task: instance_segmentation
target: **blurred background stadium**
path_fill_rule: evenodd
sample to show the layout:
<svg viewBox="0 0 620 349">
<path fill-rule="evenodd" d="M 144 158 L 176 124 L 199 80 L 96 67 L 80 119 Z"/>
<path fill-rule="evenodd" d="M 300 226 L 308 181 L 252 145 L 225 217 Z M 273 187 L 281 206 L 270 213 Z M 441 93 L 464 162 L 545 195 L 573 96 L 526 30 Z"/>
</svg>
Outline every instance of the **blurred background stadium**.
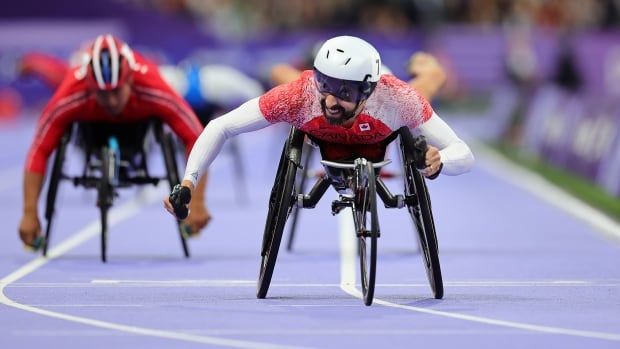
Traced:
<svg viewBox="0 0 620 349">
<path fill-rule="evenodd" d="M 197 62 L 229 64 L 258 79 L 268 88 L 270 68 L 277 63 L 290 63 L 305 67 L 316 42 L 337 34 L 358 35 L 373 43 L 382 54 L 384 61 L 399 78 L 406 79 L 405 63 L 413 52 L 424 50 L 436 55 L 448 72 L 448 81 L 434 104 L 437 111 L 456 125 L 465 124 L 468 132 L 513 160 L 533 169 L 616 218 L 620 217 L 620 43 L 620 0 L 383 0 L 275 0 L 255 1 L 233 0 L 111 0 L 89 1 L 74 0 L 52 1 L 21 0 L 2 7 L 0 14 L 0 133 L 10 132 L 11 125 L 36 117 L 52 92 L 41 80 L 20 76 L 20 57 L 27 52 L 42 51 L 67 59 L 84 42 L 103 32 L 111 32 L 126 40 L 135 48 L 161 63 Z"/>
</svg>

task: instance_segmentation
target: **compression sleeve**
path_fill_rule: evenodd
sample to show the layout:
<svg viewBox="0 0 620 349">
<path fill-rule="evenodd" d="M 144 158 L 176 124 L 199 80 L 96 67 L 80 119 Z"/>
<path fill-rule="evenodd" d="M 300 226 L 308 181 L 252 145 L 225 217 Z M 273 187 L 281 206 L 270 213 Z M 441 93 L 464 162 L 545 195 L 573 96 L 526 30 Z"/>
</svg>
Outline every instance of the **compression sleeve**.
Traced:
<svg viewBox="0 0 620 349">
<path fill-rule="evenodd" d="M 229 138 L 242 133 L 258 130 L 270 125 L 261 112 L 259 107 L 258 98 L 254 98 L 235 109 L 211 121 L 204 129 L 195 143 L 189 157 L 184 177 L 184 180 L 190 180 L 195 186 L 205 169 L 209 166 L 221 149 L 225 141 Z"/>
<path fill-rule="evenodd" d="M 460 139 L 452 129 L 433 111 L 433 115 L 424 123 L 417 128 L 414 132 L 425 136 L 429 144 L 439 149 L 440 154 L 443 165 L 442 173 L 448 175 L 458 175 L 469 171 L 474 163 L 474 157 L 468 145 Z"/>
</svg>

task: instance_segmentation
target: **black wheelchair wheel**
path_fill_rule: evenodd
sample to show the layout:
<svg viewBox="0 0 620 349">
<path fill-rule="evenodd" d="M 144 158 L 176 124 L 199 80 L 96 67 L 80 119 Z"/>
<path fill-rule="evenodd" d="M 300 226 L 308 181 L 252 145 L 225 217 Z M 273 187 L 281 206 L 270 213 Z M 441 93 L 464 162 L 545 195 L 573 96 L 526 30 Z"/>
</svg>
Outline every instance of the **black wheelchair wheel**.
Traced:
<svg viewBox="0 0 620 349">
<path fill-rule="evenodd" d="M 300 164 L 304 134 L 300 131 L 293 127 L 290 132 L 288 139 L 283 149 L 276 174 L 269 201 L 269 207 L 264 232 L 261 253 L 261 260 L 258 283 L 257 284 L 257 298 L 265 298 L 269 288 L 275 265 L 286 221 L 294 203 L 294 189 L 296 173 Z"/>
<path fill-rule="evenodd" d="M 101 259 L 103 263 L 107 263 L 107 219 L 108 207 L 102 206 L 100 208 L 101 230 Z"/>
<path fill-rule="evenodd" d="M 107 247 L 108 241 L 107 237 L 108 219 L 108 212 L 113 202 L 114 194 L 113 180 L 115 171 L 116 162 L 116 156 L 113 150 L 105 146 L 101 149 L 101 177 L 98 186 L 98 196 L 97 205 L 100 211 L 101 233 L 101 259 L 103 263 L 107 262 Z"/>
<path fill-rule="evenodd" d="M 171 190 L 175 185 L 180 183 L 179 173 L 175 155 L 175 141 L 173 137 L 170 133 L 163 133 L 162 128 L 158 131 L 162 133 L 161 138 L 161 144 L 167 174 L 167 179 Z M 186 237 L 183 231 L 182 222 L 177 219 L 177 227 L 183 251 L 185 257 L 189 259 L 190 254 Z"/>
<path fill-rule="evenodd" d="M 438 253 L 438 244 L 429 193 L 423 177 L 415 167 L 415 163 L 413 151 L 413 136 L 406 130 L 401 133 L 401 150 L 403 155 L 403 159 L 406 202 L 408 210 L 416 227 L 420 249 L 422 252 L 427 277 L 435 299 L 439 299 L 443 298 L 444 289 Z"/>
<path fill-rule="evenodd" d="M 69 130 L 63 137 L 55 154 L 49 182 L 46 200 L 45 219 L 46 217 L 47 222 L 45 234 L 45 239 L 42 248 L 42 255 L 46 258 L 51 235 L 51 231 L 55 210 L 55 203 L 58 189 L 62 176 L 62 171 L 64 160 L 66 150 L 71 131 Z"/>
<path fill-rule="evenodd" d="M 296 192 L 301 193 L 305 192 L 305 188 L 306 184 L 309 174 L 308 172 L 311 159 L 314 152 L 314 148 L 308 144 L 304 142 L 303 149 L 303 168 L 301 172 L 300 178 L 296 186 Z M 300 214 L 302 210 L 301 208 L 294 207 L 291 215 L 291 219 L 289 227 L 289 231 L 287 245 L 287 251 L 292 251 L 295 235 Z"/>
<path fill-rule="evenodd" d="M 362 188 L 358 188 L 356 195 L 360 200 L 356 199 L 353 212 L 358 242 L 360 266 L 360 278 L 362 289 L 364 304 L 368 306 L 373 303 L 376 275 L 377 246 L 379 233 L 379 225 L 377 209 L 376 176 L 371 163 L 367 163 L 366 168 L 362 170 L 367 174 L 367 184 L 362 183 L 363 179 L 358 177 L 356 186 L 361 184 Z M 363 175 L 359 172 L 358 175 Z M 367 221 L 370 217 L 370 222 Z"/>
</svg>

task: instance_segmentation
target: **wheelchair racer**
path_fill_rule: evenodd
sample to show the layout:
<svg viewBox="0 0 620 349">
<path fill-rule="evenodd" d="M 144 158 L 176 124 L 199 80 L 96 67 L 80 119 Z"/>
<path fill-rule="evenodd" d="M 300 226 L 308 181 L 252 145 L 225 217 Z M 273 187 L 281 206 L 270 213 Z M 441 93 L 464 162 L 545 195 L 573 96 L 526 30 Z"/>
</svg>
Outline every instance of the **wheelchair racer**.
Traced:
<svg viewBox="0 0 620 349">
<path fill-rule="evenodd" d="M 202 128 L 200 122 L 186 102 L 163 81 L 156 66 L 131 50 L 129 46 L 110 34 L 98 36 L 82 54 L 80 64 L 68 70 L 62 82 L 43 111 L 38 123 L 33 142 L 27 155 L 23 182 L 24 200 L 23 215 L 18 228 L 21 240 L 27 246 L 34 247 L 35 242 L 40 235 L 41 227 L 38 215 L 38 201 L 43 184 L 47 160 L 58 145 L 62 136 L 72 123 L 78 121 L 95 121 L 121 125 L 127 123 L 158 118 L 172 129 L 184 142 L 188 155 Z M 194 233 L 206 226 L 210 219 L 210 215 L 205 205 L 203 195 L 206 183 L 206 173 L 194 182 L 199 190 L 195 193 L 196 201 L 191 204 L 192 213 L 186 222 Z"/>
<path fill-rule="evenodd" d="M 219 64 L 192 64 L 170 65 L 166 64 L 158 66 L 159 73 L 166 83 L 185 99 L 204 126 L 216 116 L 237 107 L 246 101 L 259 96 L 265 92 L 259 82 L 240 71 L 230 66 Z M 79 64 L 74 57 L 67 62 L 62 59 L 43 52 L 34 51 L 24 54 L 21 58 L 19 64 L 19 75 L 36 77 L 53 89 L 57 89 L 62 82 L 67 71 Z M 79 51 L 73 54 L 73 56 L 79 55 Z"/>
<path fill-rule="evenodd" d="M 426 99 L 407 83 L 390 74 L 380 74 L 381 60 L 379 54 L 373 46 L 360 38 L 348 36 L 339 36 L 326 41 L 318 51 L 315 57 L 313 70 L 304 71 L 298 79 L 290 83 L 277 86 L 260 97 L 253 99 L 210 123 L 203 131 L 190 154 L 183 182 L 164 201 L 164 206 L 170 213 L 178 215 L 190 203 L 198 179 L 218 153 L 226 139 L 238 134 L 257 130 L 279 122 L 286 122 L 318 140 L 331 144 L 328 154 L 330 161 L 346 158 L 362 149 L 366 152 L 360 155 L 369 158 L 377 157 L 384 149 L 380 143 L 401 127 L 407 126 L 416 134 L 424 135 L 429 145 L 425 155 L 425 168 L 419 171 L 424 175 L 431 178 L 440 173 L 454 175 L 465 173 L 473 166 L 474 158 L 470 149 L 434 111 Z"/>
</svg>

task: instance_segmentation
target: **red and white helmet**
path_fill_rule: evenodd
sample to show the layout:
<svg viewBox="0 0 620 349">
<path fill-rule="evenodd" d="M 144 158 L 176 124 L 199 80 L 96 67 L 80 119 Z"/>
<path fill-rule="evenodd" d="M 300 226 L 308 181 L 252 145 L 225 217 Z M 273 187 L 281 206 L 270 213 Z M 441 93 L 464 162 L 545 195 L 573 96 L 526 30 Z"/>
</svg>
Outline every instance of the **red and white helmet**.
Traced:
<svg viewBox="0 0 620 349">
<path fill-rule="evenodd" d="M 111 90 L 123 85 L 126 82 L 136 69 L 136 64 L 134 55 L 132 50 L 126 43 L 110 34 L 99 35 L 85 53 L 83 57 L 82 73 L 89 83 L 90 87 L 94 90 Z"/>
</svg>

